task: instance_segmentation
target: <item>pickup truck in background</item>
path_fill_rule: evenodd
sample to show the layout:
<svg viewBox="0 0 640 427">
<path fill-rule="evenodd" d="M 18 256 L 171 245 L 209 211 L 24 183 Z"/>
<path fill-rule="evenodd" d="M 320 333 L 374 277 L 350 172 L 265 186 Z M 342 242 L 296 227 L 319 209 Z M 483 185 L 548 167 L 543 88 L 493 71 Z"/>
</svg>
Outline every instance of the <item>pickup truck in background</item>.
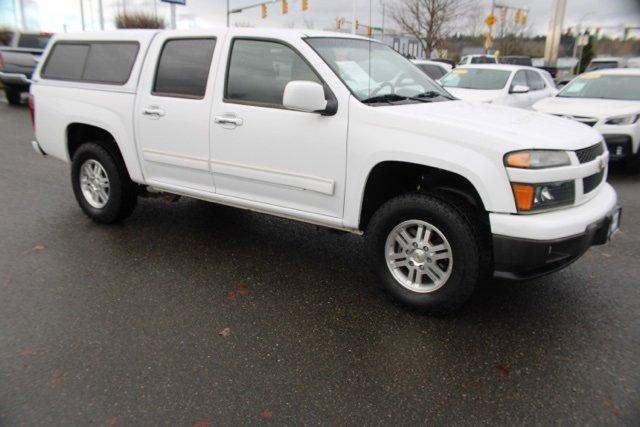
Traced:
<svg viewBox="0 0 640 427">
<path fill-rule="evenodd" d="M 34 74 L 30 98 L 36 139 L 31 143 L 36 151 L 70 163 L 72 188 L 82 210 L 97 223 L 115 223 L 131 215 L 140 195 L 186 196 L 324 226 L 364 236 L 363 257 L 354 253 L 354 262 L 365 260 L 389 294 L 404 303 L 435 314 L 449 312 L 467 301 L 479 281 L 492 275 L 516 280 L 537 277 L 561 269 L 580 257 L 590 246 L 605 244 L 618 228 L 620 214 L 614 189 L 606 181 L 609 155 L 600 133 L 582 124 L 537 112 L 457 100 L 397 52 L 380 43 L 348 34 L 303 30 L 225 28 L 187 31 L 132 30 L 56 35 Z M 313 276 L 300 276 L 300 281 L 313 282 Z"/>
<path fill-rule="evenodd" d="M 0 46 L 0 81 L 4 87 L 6 97 L 10 105 L 16 105 L 20 103 L 21 99 L 21 94 L 29 91 L 30 80 L 33 72 L 48 42 L 52 35 L 49 33 L 38 33 L 14 32 L 9 39 L 8 46 Z"/>
</svg>

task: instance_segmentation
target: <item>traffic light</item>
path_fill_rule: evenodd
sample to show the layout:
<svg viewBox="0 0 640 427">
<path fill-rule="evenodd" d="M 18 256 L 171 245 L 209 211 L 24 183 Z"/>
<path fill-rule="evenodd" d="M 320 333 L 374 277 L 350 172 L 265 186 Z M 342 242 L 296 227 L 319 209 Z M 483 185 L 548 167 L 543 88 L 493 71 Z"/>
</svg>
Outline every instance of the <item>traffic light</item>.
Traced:
<svg viewBox="0 0 640 427">
<path fill-rule="evenodd" d="M 287 14 L 289 9 L 288 0 L 281 0 L 281 4 L 282 14 Z"/>
<path fill-rule="evenodd" d="M 302 0 L 302 9 L 303 11 L 307 11 L 309 8 L 309 0 Z"/>
<path fill-rule="evenodd" d="M 267 17 L 267 13 L 268 11 L 267 6 L 266 4 L 262 4 L 261 7 L 261 15 L 262 19 L 266 19 Z"/>
<path fill-rule="evenodd" d="M 520 9 L 517 9 L 515 14 L 514 17 L 514 21 L 516 24 L 520 24 L 521 22 L 521 13 L 522 13 Z"/>
<path fill-rule="evenodd" d="M 359 20 L 356 19 L 355 24 L 355 29 L 358 30 L 359 28 Z"/>
<path fill-rule="evenodd" d="M 523 12 L 521 16 L 521 23 L 522 25 L 526 25 L 528 20 L 528 16 L 527 16 L 526 12 Z"/>
<path fill-rule="evenodd" d="M 342 20 L 339 17 L 336 21 L 336 29 L 341 29 Z"/>
<path fill-rule="evenodd" d="M 373 34 L 373 29 L 370 25 L 367 29 L 368 38 L 369 37 L 371 38 Z"/>
</svg>

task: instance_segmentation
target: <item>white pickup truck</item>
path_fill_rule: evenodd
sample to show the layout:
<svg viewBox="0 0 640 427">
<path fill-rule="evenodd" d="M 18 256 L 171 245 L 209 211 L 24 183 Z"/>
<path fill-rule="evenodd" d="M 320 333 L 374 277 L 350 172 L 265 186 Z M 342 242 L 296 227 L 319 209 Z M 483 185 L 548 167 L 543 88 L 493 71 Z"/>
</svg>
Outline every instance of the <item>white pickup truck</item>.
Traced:
<svg viewBox="0 0 640 427">
<path fill-rule="evenodd" d="M 567 266 L 593 245 L 605 244 L 617 229 L 620 215 L 616 193 L 606 181 L 609 156 L 600 133 L 582 124 L 529 111 L 457 101 L 410 62 L 382 44 L 350 35 L 308 31 L 236 28 L 193 31 L 124 31 L 57 35 L 47 49 L 32 81 L 30 100 L 37 139 L 32 143 L 36 151 L 71 163 L 72 186 L 79 205 L 89 217 L 104 224 L 122 220 L 132 213 L 139 195 L 153 193 L 182 195 L 365 235 L 369 259 L 384 287 L 399 301 L 435 314 L 451 311 L 467 300 L 479 280 L 490 275 L 514 279 L 534 278 Z"/>
</svg>

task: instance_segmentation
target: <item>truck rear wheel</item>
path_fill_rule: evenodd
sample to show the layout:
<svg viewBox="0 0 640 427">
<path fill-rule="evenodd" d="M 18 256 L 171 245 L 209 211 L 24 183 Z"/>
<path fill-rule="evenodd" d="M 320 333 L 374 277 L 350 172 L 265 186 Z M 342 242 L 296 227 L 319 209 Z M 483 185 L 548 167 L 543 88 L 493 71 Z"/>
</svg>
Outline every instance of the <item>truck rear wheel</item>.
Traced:
<svg viewBox="0 0 640 427">
<path fill-rule="evenodd" d="M 131 215 L 137 203 L 137 186 L 131 180 L 121 159 L 113 155 L 98 143 L 85 143 L 78 148 L 73 157 L 71 172 L 73 190 L 77 201 L 84 212 L 93 220 L 100 223 L 113 223 L 126 218 Z"/>
<path fill-rule="evenodd" d="M 454 204 L 434 196 L 419 194 L 409 194 L 394 198 L 383 205 L 374 215 L 367 229 L 367 237 L 374 268 L 384 288 L 396 299 L 405 304 L 431 314 L 440 315 L 453 311 L 466 302 L 473 292 L 480 275 L 481 250 L 478 230 Z"/>
<path fill-rule="evenodd" d="M 19 105 L 21 102 L 21 92 L 19 89 L 9 86 L 5 86 L 4 91 L 5 89 L 5 95 L 9 104 L 12 105 Z"/>
</svg>

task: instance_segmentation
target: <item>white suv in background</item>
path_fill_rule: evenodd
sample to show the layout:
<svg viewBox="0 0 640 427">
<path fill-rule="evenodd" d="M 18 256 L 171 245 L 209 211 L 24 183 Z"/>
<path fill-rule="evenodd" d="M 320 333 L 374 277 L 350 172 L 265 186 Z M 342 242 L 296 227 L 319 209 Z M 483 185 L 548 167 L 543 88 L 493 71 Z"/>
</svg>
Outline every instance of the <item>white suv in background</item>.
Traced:
<svg viewBox="0 0 640 427">
<path fill-rule="evenodd" d="M 595 128 L 603 134 L 611 156 L 611 160 L 626 160 L 635 171 L 640 171 L 640 68 L 620 68 L 618 69 L 605 69 L 583 74 L 564 87 L 557 96 L 540 101 L 533 106 L 535 110 L 574 120 Z"/>
</svg>

